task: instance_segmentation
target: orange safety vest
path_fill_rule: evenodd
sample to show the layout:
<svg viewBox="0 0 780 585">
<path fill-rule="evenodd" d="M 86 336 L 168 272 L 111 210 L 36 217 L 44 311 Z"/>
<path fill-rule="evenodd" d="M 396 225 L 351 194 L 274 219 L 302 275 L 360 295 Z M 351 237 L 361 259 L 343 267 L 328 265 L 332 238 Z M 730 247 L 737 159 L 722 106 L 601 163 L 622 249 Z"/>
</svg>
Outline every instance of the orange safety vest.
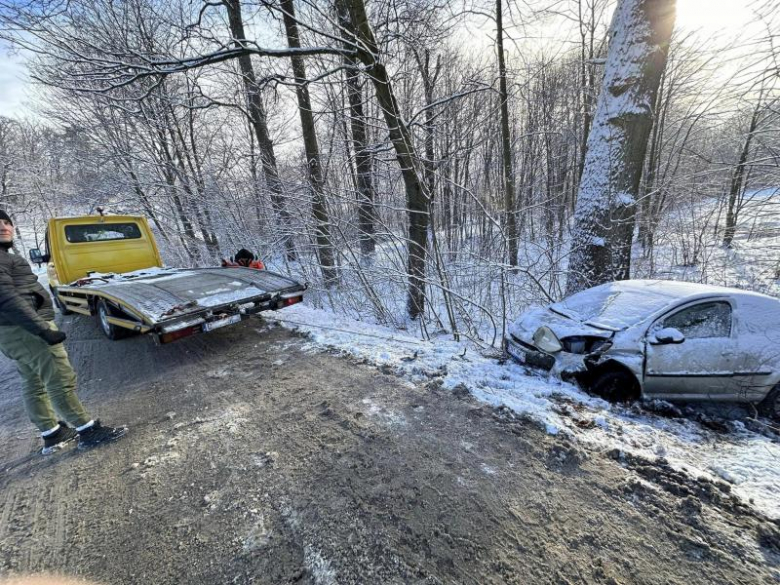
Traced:
<svg viewBox="0 0 780 585">
<path fill-rule="evenodd" d="M 266 269 L 264 265 L 261 260 L 254 260 L 247 266 L 223 259 L 222 262 L 222 267 L 247 267 L 253 269 L 262 270 Z"/>
</svg>

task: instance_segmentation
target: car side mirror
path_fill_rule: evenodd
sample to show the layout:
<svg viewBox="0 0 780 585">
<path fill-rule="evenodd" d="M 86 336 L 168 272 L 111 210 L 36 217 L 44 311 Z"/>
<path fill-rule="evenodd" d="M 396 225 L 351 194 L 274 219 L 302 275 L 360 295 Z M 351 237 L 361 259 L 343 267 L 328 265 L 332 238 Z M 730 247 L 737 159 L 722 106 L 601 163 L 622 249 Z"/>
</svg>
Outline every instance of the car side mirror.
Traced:
<svg viewBox="0 0 780 585">
<path fill-rule="evenodd" d="M 670 327 L 661 329 L 649 336 L 648 341 L 651 344 L 655 345 L 676 344 L 682 344 L 685 340 L 685 336 L 678 329 Z"/>
</svg>

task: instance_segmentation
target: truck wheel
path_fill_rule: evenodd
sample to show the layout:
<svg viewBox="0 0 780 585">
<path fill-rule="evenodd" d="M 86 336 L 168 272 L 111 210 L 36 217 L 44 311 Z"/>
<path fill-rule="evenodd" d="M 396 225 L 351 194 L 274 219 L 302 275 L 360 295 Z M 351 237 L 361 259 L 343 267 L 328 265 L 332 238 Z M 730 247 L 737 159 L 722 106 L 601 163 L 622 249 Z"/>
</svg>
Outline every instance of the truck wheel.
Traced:
<svg viewBox="0 0 780 585">
<path fill-rule="evenodd" d="M 603 372 L 597 375 L 590 387 L 591 391 L 611 402 L 628 402 L 640 398 L 641 393 L 639 385 L 635 377 L 627 371 L 619 369 L 611 369 Z"/>
<path fill-rule="evenodd" d="M 73 312 L 66 308 L 65 304 L 61 301 L 55 288 L 49 287 L 52 295 L 53 301 L 56 307 L 62 315 L 69 315 Z"/>
<path fill-rule="evenodd" d="M 104 334 L 111 340 L 117 340 L 128 337 L 133 333 L 131 330 L 112 324 L 108 321 L 107 317 L 111 316 L 115 316 L 115 310 L 103 299 L 99 299 L 97 305 L 97 315 L 100 327 Z"/>
<path fill-rule="evenodd" d="M 775 420 L 780 421 L 780 384 L 772 390 L 758 406 L 759 413 Z"/>
</svg>

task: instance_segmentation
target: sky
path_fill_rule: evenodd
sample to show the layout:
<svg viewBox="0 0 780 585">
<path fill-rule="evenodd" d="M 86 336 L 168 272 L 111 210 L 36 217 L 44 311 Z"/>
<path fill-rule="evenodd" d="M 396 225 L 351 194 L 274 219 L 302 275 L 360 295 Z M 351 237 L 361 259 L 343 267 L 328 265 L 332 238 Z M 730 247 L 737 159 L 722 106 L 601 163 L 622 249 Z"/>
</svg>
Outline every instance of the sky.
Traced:
<svg viewBox="0 0 780 585">
<path fill-rule="evenodd" d="M 758 0 L 677 0 L 677 28 L 691 31 L 699 28 L 705 35 L 713 36 L 719 33 L 729 36 L 738 34 L 743 31 L 753 18 L 752 8 Z M 6 43 L 0 39 L 0 115 L 17 118 L 28 116 L 32 114 L 29 104 L 32 99 L 31 85 L 27 79 L 22 56 L 13 54 Z"/>
<path fill-rule="evenodd" d="M 22 115 L 24 109 L 25 91 L 27 84 L 25 80 L 25 72 L 21 56 L 11 54 L 9 47 L 4 41 L 0 41 L 0 116 L 17 117 Z"/>
<path fill-rule="evenodd" d="M 737 32 L 753 19 L 751 6 L 755 4 L 755 0 L 678 0 L 676 22 L 678 28 L 685 28 L 689 30 L 702 29 L 706 31 L 712 31 Z"/>
</svg>

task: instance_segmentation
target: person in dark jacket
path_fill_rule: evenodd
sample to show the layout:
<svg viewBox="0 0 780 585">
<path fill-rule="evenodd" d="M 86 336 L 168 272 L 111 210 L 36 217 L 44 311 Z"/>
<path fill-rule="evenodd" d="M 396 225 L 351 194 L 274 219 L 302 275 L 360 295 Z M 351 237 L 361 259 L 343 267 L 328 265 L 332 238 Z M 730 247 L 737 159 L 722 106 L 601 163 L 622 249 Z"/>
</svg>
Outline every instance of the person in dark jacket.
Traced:
<svg viewBox="0 0 780 585">
<path fill-rule="evenodd" d="M 242 248 L 236 253 L 234 257 L 229 260 L 222 260 L 222 267 L 246 267 L 260 270 L 264 270 L 265 267 L 261 260 L 257 259 L 253 253 L 246 249 Z"/>
<path fill-rule="evenodd" d="M 48 454 L 78 438 L 80 446 L 86 447 L 118 439 L 126 433 L 126 428 L 105 426 L 90 416 L 76 395 L 76 377 L 63 344 L 67 335 L 56 328 L 51 297 L 39 282 L 25 259 L 11 252 L 14 235 L 13 221 L 5 211 L 0 210 L 0 351 L 15 362 L 23 381 L 23 398 L 28 415 L 40 431 L 44 442 L 42 454 Z M 54 410 L 65 420 L 58 421 Z"/>
</svg>

